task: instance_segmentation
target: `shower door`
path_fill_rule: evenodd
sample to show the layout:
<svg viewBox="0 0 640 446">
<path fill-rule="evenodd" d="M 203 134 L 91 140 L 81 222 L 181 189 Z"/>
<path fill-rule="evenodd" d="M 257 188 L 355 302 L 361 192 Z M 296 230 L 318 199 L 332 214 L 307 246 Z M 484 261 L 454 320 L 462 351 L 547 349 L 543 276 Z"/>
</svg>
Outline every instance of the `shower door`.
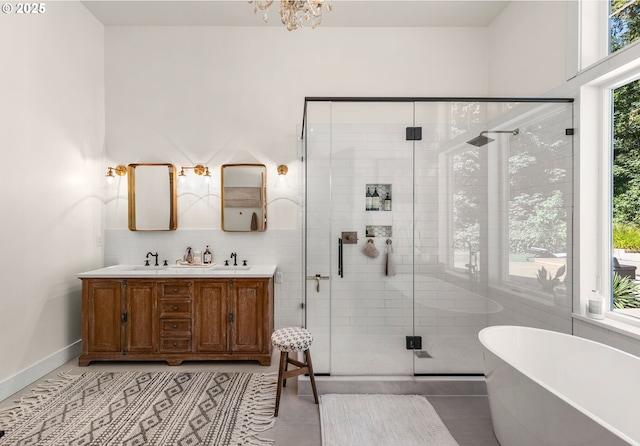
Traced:
<svg viewBox="0 0 640 446">
<path fill-rule="evenodd" d="M 406 141 L 407 127 L 413 127 L 414 104 L 410 102 L 390 103 L 310 102 L 307 109 L 306 144 L 306 204 L 306 284 L 307 326 L 314 335 L 314 368 L 317 373 L 329 373 L 333 375 L 413 375 L 413 352 L 406 349 L 406 336 L 413 336 L 413 141 Z M 387 250 L 393 250 L 390 258 Z"/>
<path fill-rule="evenodd" d="M 415 142 L 414 251 L 414 294 L 415 334 L 422 339 L 422 349 L 415 352 L 413 372 L 417 375 L 473 375 L 483 373 L 483 350 L 477 332 L 490 325 L 527 325 L 571 333 L 571 291 L 573 172 L 573 117 L 571 100 L 448 100 L 416 102 L 415 122 L 422 128 L 422 140 Z"/>
</svg>

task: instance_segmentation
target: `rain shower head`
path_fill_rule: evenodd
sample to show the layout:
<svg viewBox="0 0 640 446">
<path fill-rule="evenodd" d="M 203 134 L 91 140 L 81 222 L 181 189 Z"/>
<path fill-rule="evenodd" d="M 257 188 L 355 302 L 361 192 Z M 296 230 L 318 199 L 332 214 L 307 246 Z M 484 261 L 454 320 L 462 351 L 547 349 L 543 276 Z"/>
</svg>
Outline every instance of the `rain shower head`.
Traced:
<svg viewBox="0 0 640 446">
<path fill-rule="evenodd" d="M 495 140 L 494 139 L 487 137 L 486 134 L 491 133 L 506 133 L 514 135 L 519 135 L 519 129 L 515 129 L 513 130 L 503 130 L 487 131 L 483 131 L 476 137 L 468 141 L 467 140 L 467 144 L 473 145 L 477 147 L 481 147 Z"/>
<path fill-rule="evenodd" d="M 481 147 L 495 140 L 482 134 L 486 132 L 482 132 L 480 135 L 466 142 L 469 144 L 477 147 Z"/>
</svg>

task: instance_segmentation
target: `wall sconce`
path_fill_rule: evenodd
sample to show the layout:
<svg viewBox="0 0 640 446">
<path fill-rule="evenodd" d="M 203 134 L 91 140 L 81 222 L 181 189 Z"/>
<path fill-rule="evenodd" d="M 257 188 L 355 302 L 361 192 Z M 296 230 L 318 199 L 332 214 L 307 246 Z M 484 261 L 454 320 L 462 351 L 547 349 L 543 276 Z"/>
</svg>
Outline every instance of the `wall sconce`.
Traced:
<svg viewBox="0 0 640 446">
<path fill-rule="evenodd" d="M 108 184 L 112 184 L 115 178 L 115 175 L 119 176 L 123 176 L 127 174 L 127 169 L 125 166 L 121 165 L 117 165 L 116 167 L 109 167 L 105 176 Z"/>
<path fill-rule="evenodd" d="M 274 188 L 277 189 L 287 189 L 290 187 L 286 178 L 286 174 L 288 173 L 288 168 L 286 165 L 282 164 L 277 166 L 277 171 L 278 175 Z"/>
<path fill-rule="evenodd" d="M 186 167 L 182 167 L 178 175 L 179 183 L 184 184 L 186 180 L 186 176 L 185 169 L 192 169 L 196 175 L 203 176 L 205 183 L 209 183 L 211 180 L 211 175 L 208 167 L 201 164 L 197 164 L 196 166 Z"/>
</svg>

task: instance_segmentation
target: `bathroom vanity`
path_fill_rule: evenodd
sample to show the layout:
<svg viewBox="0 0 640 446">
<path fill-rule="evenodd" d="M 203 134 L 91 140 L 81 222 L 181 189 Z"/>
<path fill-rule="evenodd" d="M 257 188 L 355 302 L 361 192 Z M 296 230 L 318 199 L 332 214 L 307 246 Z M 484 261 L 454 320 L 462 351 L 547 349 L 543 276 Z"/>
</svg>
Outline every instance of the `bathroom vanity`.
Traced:
<svg viewBox="0 0 640 446">
<path fill-rule="evenodd" d="M 275 265 L 259 265 L 248 267 L 152 267 L 125 265 L 118 265 L 78 274 L 82 284 L 82 353 L 79 359 L 79 366 L 86 366 L 93 361 L 164 361 L 173 366 L 188 360 L 256 360 L 262 365 L 269 365 L 271 358 L 271 337 L 274 321 L 274 284 Z"/>
</svg>

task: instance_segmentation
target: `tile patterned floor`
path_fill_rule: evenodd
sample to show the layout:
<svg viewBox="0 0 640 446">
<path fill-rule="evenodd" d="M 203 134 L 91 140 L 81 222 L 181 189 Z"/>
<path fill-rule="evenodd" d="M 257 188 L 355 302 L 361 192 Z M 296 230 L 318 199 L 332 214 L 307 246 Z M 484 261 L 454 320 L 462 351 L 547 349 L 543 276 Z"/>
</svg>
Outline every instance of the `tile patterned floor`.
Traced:
<svg viewBox="0 0 640 446">
<path fill-rule="evenodd" d="M 436 410 L 460 446 L 499 446 L 492 429 L 487 396 L 429 396 L 429 400 Z M 279 416 L 274 427 L 260 436 L 275 440 L 275 446 L 321 446 L 320 422 L 318 408 L 314 403 L 312 397 L 297 395 L 297 378 L 290 379 L 283 393 L 280 405 Z M 45 379 L 54 377 L 61 372 L 77 374 L 87 371 L 110 371 L 143 370 L 176 371 L 176 367 L 172 367 L 160 362 L 146 363 L 93 363 L 88 367 L 78 367 L 76 358 L 16 394 L 0 402 L 0 409 L 11 406 L 14 401 Z M 235 371 L 268 373 L 277 371 L 278 360 L 272 360 L 272 366 L 264 367 L 252 362 L 186 362 L 179 369 L 186 371 Z M 403 446 L 401 445 L 383 445 L 387 446 Z"/>
</svg>

